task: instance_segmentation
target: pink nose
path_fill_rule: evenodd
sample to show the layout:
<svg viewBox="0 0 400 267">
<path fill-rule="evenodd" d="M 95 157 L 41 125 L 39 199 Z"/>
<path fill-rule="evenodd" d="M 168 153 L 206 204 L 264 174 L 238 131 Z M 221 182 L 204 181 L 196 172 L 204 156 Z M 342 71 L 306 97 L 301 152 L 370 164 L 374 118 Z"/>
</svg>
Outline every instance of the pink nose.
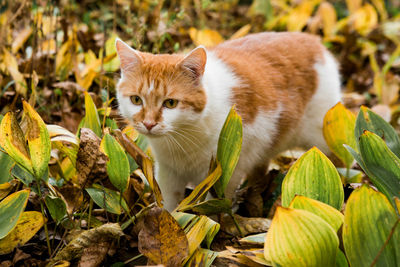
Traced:
<svg viewBox="0 0 400 267">
<path fill-rule="evenodd" d="M 143 123 L 144 125 L 147 129 L 149 132 L 155 125 L 156 127 L 157 123 L 153 121 L 144 121 Z"/>
</svg>

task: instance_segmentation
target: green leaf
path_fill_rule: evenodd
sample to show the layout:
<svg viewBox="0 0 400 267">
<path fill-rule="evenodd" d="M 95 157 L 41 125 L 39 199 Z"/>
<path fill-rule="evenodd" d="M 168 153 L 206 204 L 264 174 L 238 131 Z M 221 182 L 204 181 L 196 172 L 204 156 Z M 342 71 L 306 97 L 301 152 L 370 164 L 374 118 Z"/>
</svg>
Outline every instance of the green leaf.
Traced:
<svg viewBox="0 0 400 267">
<path fill-rule="evenodd" d="M 42 119 L 36 111 L 25 101 L 23 101 L 23 106 L 25 118 L 27 119 L 27 129 L 26 136 L 29 148 L 29 152 L 32 164 L 33 171 L 36 179 L 41 179 L 45 174 L 48 170 L 48 164 L 50 160 L 51 145 L 50 138 L 46 125 Z"/>
<path fill-rule="evenodd" d="M 372 132 L 384 139 L 387 145 L 392 152 L 398 157 L 400 157 L 400 139 L 397 133 L 393 127 L 382 118 L 378 115 L 366 107 L 362 106 L 356 120 L 355 135 L 356 141 L 363 134 L 365 130 Z"/>
<path fill-rule="evenodd" d="M 27 171 L 27 170 L 23 168 L 19 165 L 14 165 L 14 166 L 11 171 L 11 174 L 18 179 L 27 186 L 29 187 L 31 184 L 35 179 L 32 174 Z"/>
<path fill-rule="evenodd" d="M 381 193 L 374 190 L 366 185 L 363 186 L 353 191 L 348 200 L 346 206 L 343 230 L 343 242 L 346 254 L 351 267 L 364 266 L 371 266 L 376 259 L 375 266 L 399 266 L 400 262 L 400 232 L 399 219 L 393 207 L 386 197 Z"/>
<path fill-rule="evenodd" d="M 222 168 L 222 174 L 221 178 L 217 181 L 214 187 L 219 198 L 223 198 L 225 190 L 234 171 L 240 155 L 242 143 L 242 122 L 241 118 L 237 113 L 234 107 L 232 107 L 221 130 L 219 137 L 217 152 L 217 159 L 220 163 Z"/>
<path fill-rule="evenodd" d="M 196 186 L 189 196 L 184 199 L 184 200 L 180 202 L 179 206 L 177 208 L 178 211 L 184 211 L 192 208 L 193 205 L 201 199 L 218 180 L 220 178 L 222 171 L 221 166 L 219 163 L 217 166 L 211 174 L 198 185 Z"/>
<path fill-rule="evenodd" d="M 259 233 L 261 234 L 250 235 L 240 239 L 239 241 L 242 243 L 243 242 L 244 242 L 256 245 L 263 245 L 265 241 L 266 233 Z"/>
<path fill-rule="evenodd" d="M 14 163 L 15 163 L 13 159 L 5 153 L 4 153 L 0 151 L 0 171 L 1 169 L 0 176 L 0 184 L 6 183 L 12 179 L 11 172 L 11 168 Z"/>
<path fill-rule="evenodd" d="M 65 203 L 61 198 L 53 196 L 47 195 L 45 199 L 45 203 L 49 211 L 51 216 L 58 225 L 67 214 L 66 204 Z"/>
<path fill-rule="evenodd" d="M 264 250 L 266 260 L 270 260 L 274 266 L 305 266 L 310 267 L 327 266 L 334 266 L 336 261 L 336 256 L 339 245 L 339 240 L 334 229 L 324 220 L 320 217 L 308 211 L 282 207 L 278 207 L 272 221 L 271 226 L 267 234 Z"/>
<path fill-rule="evenodd" d="M 90 196 L 97 205 L 111 213 L 117 214 L 121 214 L 122 212 L 122 208 L 125 210 L 129 210 L 125 201 L 120 195 L 119 192 L 114 191 L 106 188 L 86 188 L 86 190 Z"/>
<path fill-rule="evenodd" d="M 87 91 L 86 93 L 85 91 L 85 112 L 84 122 L 82 126 L 82 127 L 89 128 L 98 136 L 101 137 L 102 133 L 101 125 L 97 109 L 94 103 L 92 98 Z"/>
<path fill-rule="evenodd" d="M 359 138 L 359 149 L 364 164 L 361 166 L 369 177 L 376 187 L 388 197 L 391 201 L 394 196 L 400 197 L 400 159 L 391 151 L 383 140 L 377 135 L 366 130 Z"/>
<path fill-rule="evenodd" d="M 331 151 L 344 163 L 347 168 L 349 168 L 354 160 L 352 156 L 343 146 L 344 143 L 356 149 L 356 141 L 354 137 L 354 130 L 356 118 L 354 114 L 346 108 L 340 102 L 337 104 L 327 112 L 324 118 L 323 127 L 323 131 L 324 137 Z"/>
<path fill-rule="evenodd" d="M 231 210 L 232 206 L 231 200 L 227 199 L 211 199 L 203 202 L 198 203 L 191 206 L 190 207 L 190 208 L 194 213 L 208 216 L 217 214 L 224 213 L 230 214 L 233 211 Z"/>
<path fill-rule="evenodd" d="M 8 235 L 9 231 L 10 233 L 16 225 L 20 217 L 26 206 L 28 200 L 30 189 L 25 189 L 20 191 L 19 191 L 12 194 L 7 197 L 0 202 L 0 239 L 1 239 Z"/>
<path fill-rule="evenodd" d="M 344 254 L 339 248 L 336 255 L 336 265 L 334 266 L 339 267 L 347 267 L 349 266 L 345 255 Z"/>
<path fill-rule="evenodd" d="M 343 223 L 344 219 L 343 214 L 336 209 L 322 202 L 313 199 L 298 195 L 294 198 L 289 207 L 297 209 L 306 210 L 320 217 L 330 224 L 333 229 L 337 232 Z"/>
<path fill-rule="evenodd" d="M 108 156 L 107 167 L 107 172 L 111 182 L 120 192 L 124 192 L 128 186 L 130 174 L 130 169 L 129 162 L 124 150 L 120 144 L 116 141 L 114 137 L 107 133 L 104 136 L 101 142 L 100 147 L 104 154 Z"/>
<path fill-rule="evenodd" d="M 342 183 L 339 175 L 335 167 L 325 155 L 321 151 L 314 147 L 300 157 L 289 170 L 282 184 L 282 204 L 284 207 L 288 207 L 293 198 L 297 195 L 301 195 L 323 202 L 332 206 L 337 209 L 340 209 L 344 200 L 344 193 Z"/>
</svg>

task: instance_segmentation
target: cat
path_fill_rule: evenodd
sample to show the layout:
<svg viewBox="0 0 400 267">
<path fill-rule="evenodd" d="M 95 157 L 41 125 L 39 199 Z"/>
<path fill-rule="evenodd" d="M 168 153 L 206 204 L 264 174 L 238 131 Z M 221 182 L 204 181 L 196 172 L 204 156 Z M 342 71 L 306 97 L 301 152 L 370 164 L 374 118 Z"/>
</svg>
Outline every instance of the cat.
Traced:
<svg viewBox="0 0 400 267">
<path fill-rule="evenodd" d="M 121 64 L 121 77 L 117 85 L 117 95 L 120 113 L 130 121 L 135 129 L 147 137 L 155 158 L 155 174 L 165 201 L 166 210 L 172 211 L 184 196 L 185 185 L 189 183 L 198 184 L 206 177 L 211 157 L 216 154 L 219 133 L 230 109 L 234 105 L 243 122 L 243 138 L 241 155 L 226 191 L 227 197 L 233 197 L 236 189 L 242 179 L 256 167 L 265 165 L 272 158 L 281 152 L 294 147 L 308 148 L 316 146 L 325 153 L 330 153 L 322 134 L 323 118 L 326 112 L 341 99 L 338 64 L 334 58 L 321 43 L 319 37 L 304 33 L 272 32 L 264 32 L 250 35 L 237 39 L 227 41 L 210 48 L 199 46 L 186 55 L 178 54 L 162 54 L 156 55 L 137 51 L 117 38 L 116 48 Z"/>
</svg>

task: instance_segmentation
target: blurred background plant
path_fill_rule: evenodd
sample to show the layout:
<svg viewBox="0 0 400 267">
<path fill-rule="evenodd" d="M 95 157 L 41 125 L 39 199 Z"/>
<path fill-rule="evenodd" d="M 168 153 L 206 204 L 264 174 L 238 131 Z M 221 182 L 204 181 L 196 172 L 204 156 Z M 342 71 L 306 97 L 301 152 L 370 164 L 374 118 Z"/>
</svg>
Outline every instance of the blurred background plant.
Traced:
<svg viewBox="0 0 400 267">
<path fill-rule="evenodd" d="M 22 107 L 21 98 L 29 99 L 30 103 L 38 106 L 38 110 L 46 122 L 56 123 L 75 132 L 83 115 L 83 91 L 91 92 L 97 106 L 113 96 L 119 63 L 115 53 L 114 42 L 116 35 L 137 49 L 157 53 L 170 53 L 190 49 L 199 44 L 214 45 L 226 39 L 238 38 L 252 32 L 268 31 L 302 31 L 321 35 L 325 44 L 336 56 L 340 63 L 345 97 L 345 104 L 349 107 L 356 107 L 363 103 L 372 106 L 380 104 L 379 111 L 387 119 L 398 117 L 399 111 L 398 101 L 400 65 L 400 3 L 396 0 L 298 1 L 293 0 L 215 1 L 204 0 L 158 1 L 151 0 L 139 1 L 118 0 L 114 1 L 21 1 L 1 0 L 0 7 L 0 114 Z"/>
</svg>

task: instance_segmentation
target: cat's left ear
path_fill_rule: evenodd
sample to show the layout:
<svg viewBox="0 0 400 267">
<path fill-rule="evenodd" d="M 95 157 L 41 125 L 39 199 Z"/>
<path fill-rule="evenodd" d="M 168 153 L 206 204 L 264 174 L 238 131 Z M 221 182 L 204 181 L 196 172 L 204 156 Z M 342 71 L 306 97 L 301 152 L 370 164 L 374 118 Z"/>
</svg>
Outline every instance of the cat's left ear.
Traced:
<svg viewBox="0 0 400 267">
<path fill-rule="evenodd" d="M 126 71 L 131 70 L 141 65 L 142 59 L 140 52 L 132 48 L 127 44 L 118 38 L 117 37 L 115 44 L 117 53 L 120 59 L 121 63 L 121 69 L 122 71 Z"/>
<path fill-rule="evenodd" d="M 205 66 L 207 60 L 207 56 L 206 51 L 204 46 L 198 46 L 198 47 L 191 51 L 180 63 L 180 67 L 184 69 L 191 76 L 195 79 L 199 78 L 204 74 Z"/>
</svg>

